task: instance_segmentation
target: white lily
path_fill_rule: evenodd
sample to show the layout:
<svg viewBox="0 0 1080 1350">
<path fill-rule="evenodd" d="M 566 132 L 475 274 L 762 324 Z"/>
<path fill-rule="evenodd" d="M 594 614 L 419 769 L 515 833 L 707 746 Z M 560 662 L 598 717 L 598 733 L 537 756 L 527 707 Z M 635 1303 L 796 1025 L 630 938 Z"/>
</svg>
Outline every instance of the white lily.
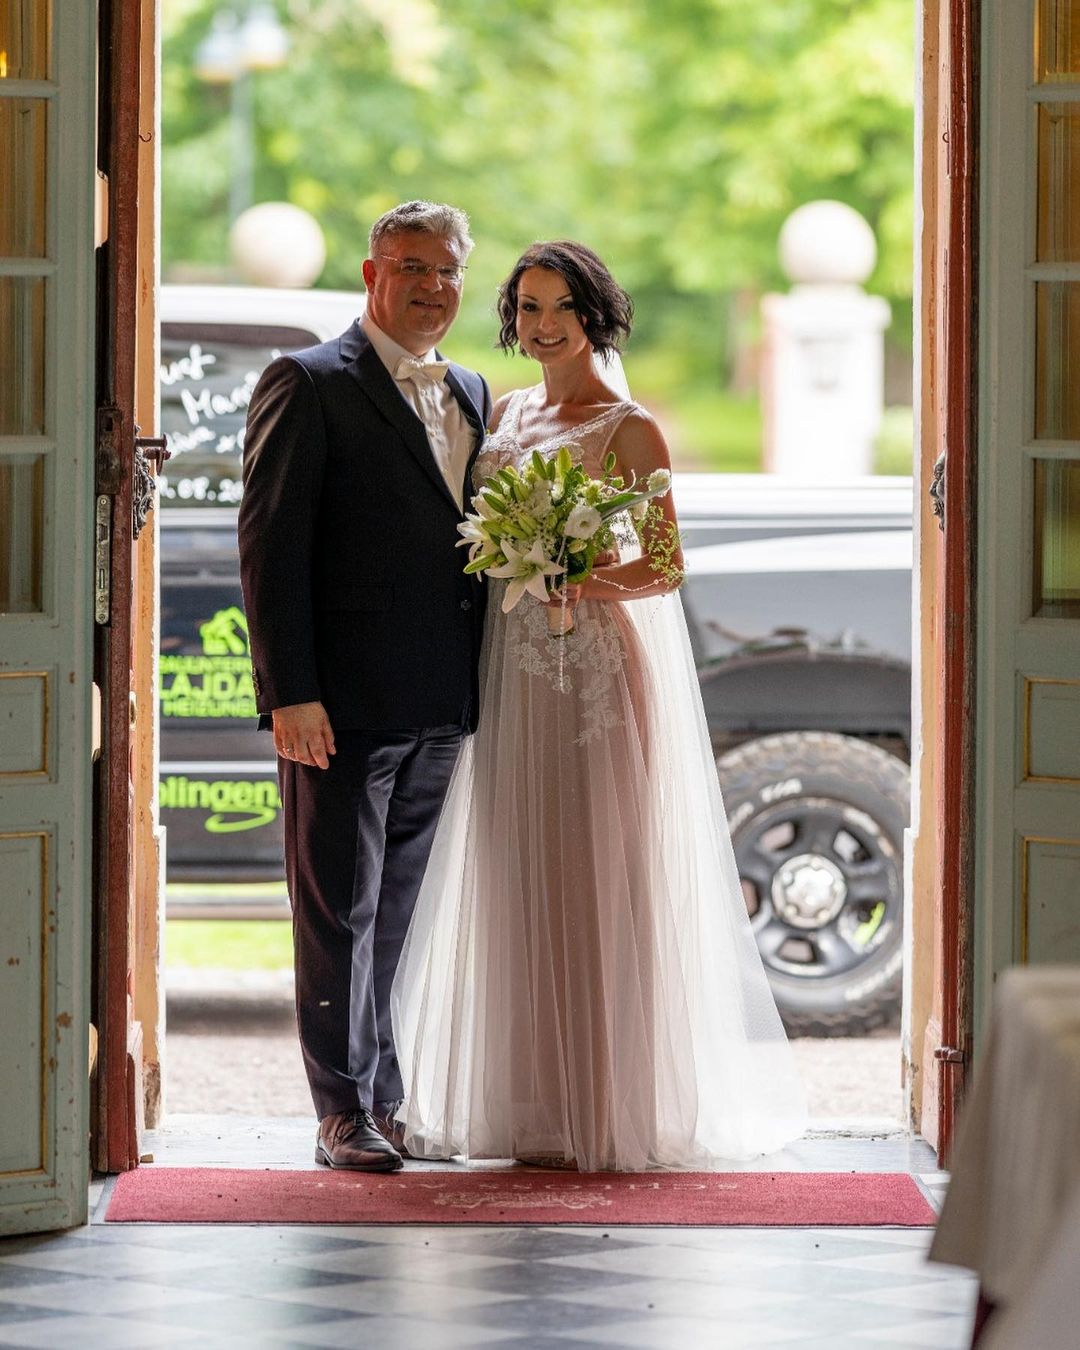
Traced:
<svg viewBox="0 0 1080 1350">
<path fill-rule="evenodd" d="M 485 553 L 498 550 L 498 545 L 488 531 L 487 522 L 478 515 L 468 514 L 464 521 L 460 522 L 456 528 L 463 538 L 459 540 L 457 546 L 469 546 L 469 556 L 470 562 Z"/>
<path fill-rule="evenodd" d="M 508 538 L 501 541 L 501 549 L 508 561 L 504 564 L 487 570 L 489 576 L 510 581 L 502 603 L 503 613 L 510 612 L 526 592 L 545 603 L 548 598 L 547 577 L 565 574 L 565 566 L 553 562 L 545 555 L 540 539 L 535 540 L 529 550 L 520 552 Z"/>
</svg>

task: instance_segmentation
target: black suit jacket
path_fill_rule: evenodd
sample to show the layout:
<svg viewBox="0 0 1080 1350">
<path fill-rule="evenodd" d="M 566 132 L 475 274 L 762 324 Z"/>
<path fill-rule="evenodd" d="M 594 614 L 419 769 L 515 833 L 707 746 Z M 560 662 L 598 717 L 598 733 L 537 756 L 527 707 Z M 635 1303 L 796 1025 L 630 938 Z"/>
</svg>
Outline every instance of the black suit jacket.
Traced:
<svg viewBox="0 0 1080 1350">
<path fill-rule="evenodd" d="M 333 729 L 398 729 L 460 723 L 474 730 L 478 711 L 477 670 L 483 619 L 484 585 L 463 573 L 465 551 L 456 547 L 461 514 L 433 457 L 423 424 L 409 406 L 357 321 L 339 339 L 277 359 L 265 370 L 252 395 L 245 437 L 239 547 L 257 704 L 265 726 L 273 708 L 318 700 L 325 704 Z M 478 374 L 452 364 L 445 378 L 481 442 L 491 409 L 489 388 Z"/>
</svg>

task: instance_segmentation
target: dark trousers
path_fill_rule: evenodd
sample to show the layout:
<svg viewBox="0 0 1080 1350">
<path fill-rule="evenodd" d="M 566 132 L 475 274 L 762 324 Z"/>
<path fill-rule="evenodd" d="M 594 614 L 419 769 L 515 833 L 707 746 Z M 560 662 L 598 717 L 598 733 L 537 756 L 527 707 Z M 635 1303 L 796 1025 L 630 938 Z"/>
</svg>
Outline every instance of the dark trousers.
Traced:
<svg viewBox="0 0 1080 1350">
<path fill-rule="evenodd" d="M 327 771 L 279 759 L 287 881 L 292 908 L 298 1026 L 303 1058 L 318 1118 L 358 1107 L 381 1106 L 401 1100 L 402 1086 L 390 1023 L 390 990 L 432 844 L 434 832 L 464 735 L 460 725 L 397 731 L 339 731 Z"/>
</svg>

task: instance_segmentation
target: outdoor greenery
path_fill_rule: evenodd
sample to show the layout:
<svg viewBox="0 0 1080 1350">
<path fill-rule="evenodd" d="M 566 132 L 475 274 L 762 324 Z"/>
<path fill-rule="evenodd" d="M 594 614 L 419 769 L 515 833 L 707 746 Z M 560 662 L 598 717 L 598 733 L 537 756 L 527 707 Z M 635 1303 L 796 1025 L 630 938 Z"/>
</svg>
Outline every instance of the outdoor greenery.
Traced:
<svg viewBox="0 0 1080 1350">
<path fill-rule="evenodd" d="M 256 200 L 289 200 L 311 211 L 325 230 L 329 256 L 320 286 L 357 288 L 369 223 L 392 203 L 417 196 L 453 201 L 469 211 L 477 241 L 452 349 L 505 389 L 528 380 L 526 362 L 492 353 L 494 288 L 523 247 L 537 238 L 574 236 L 597 248 L 635 298 L 638 318 L 627 367 L 635 393 L 669 414 L 689 460 L 736 470 L 757 467 L 757 417 L 746 355 L 756 340 L 756 296 L 783 283 L 776 257 L 776 238 L 784 218 L 801 202 L 822 197 L 842 199 L 867 216 L 879 240 L 879 262 L 869 287 L 887 297 L 894 311 L 890 342 L 911 345 L 913 5 L 906 0 L 521 0 L 280 0 L 276 9 L 292 40 L 286 66 L 254 76 Z M 226 0 L 164 0 L 163 240 L 165 275 L 216 275 L 227 259 L 230 150 L 227 88 L 200 83 L 194 54 Z"/>
<path fill-rule="evenodd" d="M 291 925 L 287 920 L 210 920 L 179 919 L 166 922 L 164 951 L 166 967 L 226 970 L 290 970 L 293 964 Z"/>
</svg>

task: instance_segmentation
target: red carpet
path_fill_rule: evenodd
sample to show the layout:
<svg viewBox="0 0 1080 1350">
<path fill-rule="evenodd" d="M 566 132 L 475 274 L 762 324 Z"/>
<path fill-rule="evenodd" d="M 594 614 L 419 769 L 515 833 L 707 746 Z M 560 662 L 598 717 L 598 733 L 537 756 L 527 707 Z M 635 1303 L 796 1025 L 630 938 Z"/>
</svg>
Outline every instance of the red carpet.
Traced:
<svg viewBox="0 0 1080 1350">
<path fill-rule="evenodd" d="M 385 1176 L 331 1171 L 249 1170 L 145 1166 L 118 1176 L 107 1211 L 106 1221 L 162 1223 L 543 1224 L 729 1226 L 933 1226 L 936 1215 L 911 1176 L 903 1173 L 714 1173 L 562 1174 L 523 1168 L 501 1171 L 451 1170 L 408 1170 Z"/>
</svg>

